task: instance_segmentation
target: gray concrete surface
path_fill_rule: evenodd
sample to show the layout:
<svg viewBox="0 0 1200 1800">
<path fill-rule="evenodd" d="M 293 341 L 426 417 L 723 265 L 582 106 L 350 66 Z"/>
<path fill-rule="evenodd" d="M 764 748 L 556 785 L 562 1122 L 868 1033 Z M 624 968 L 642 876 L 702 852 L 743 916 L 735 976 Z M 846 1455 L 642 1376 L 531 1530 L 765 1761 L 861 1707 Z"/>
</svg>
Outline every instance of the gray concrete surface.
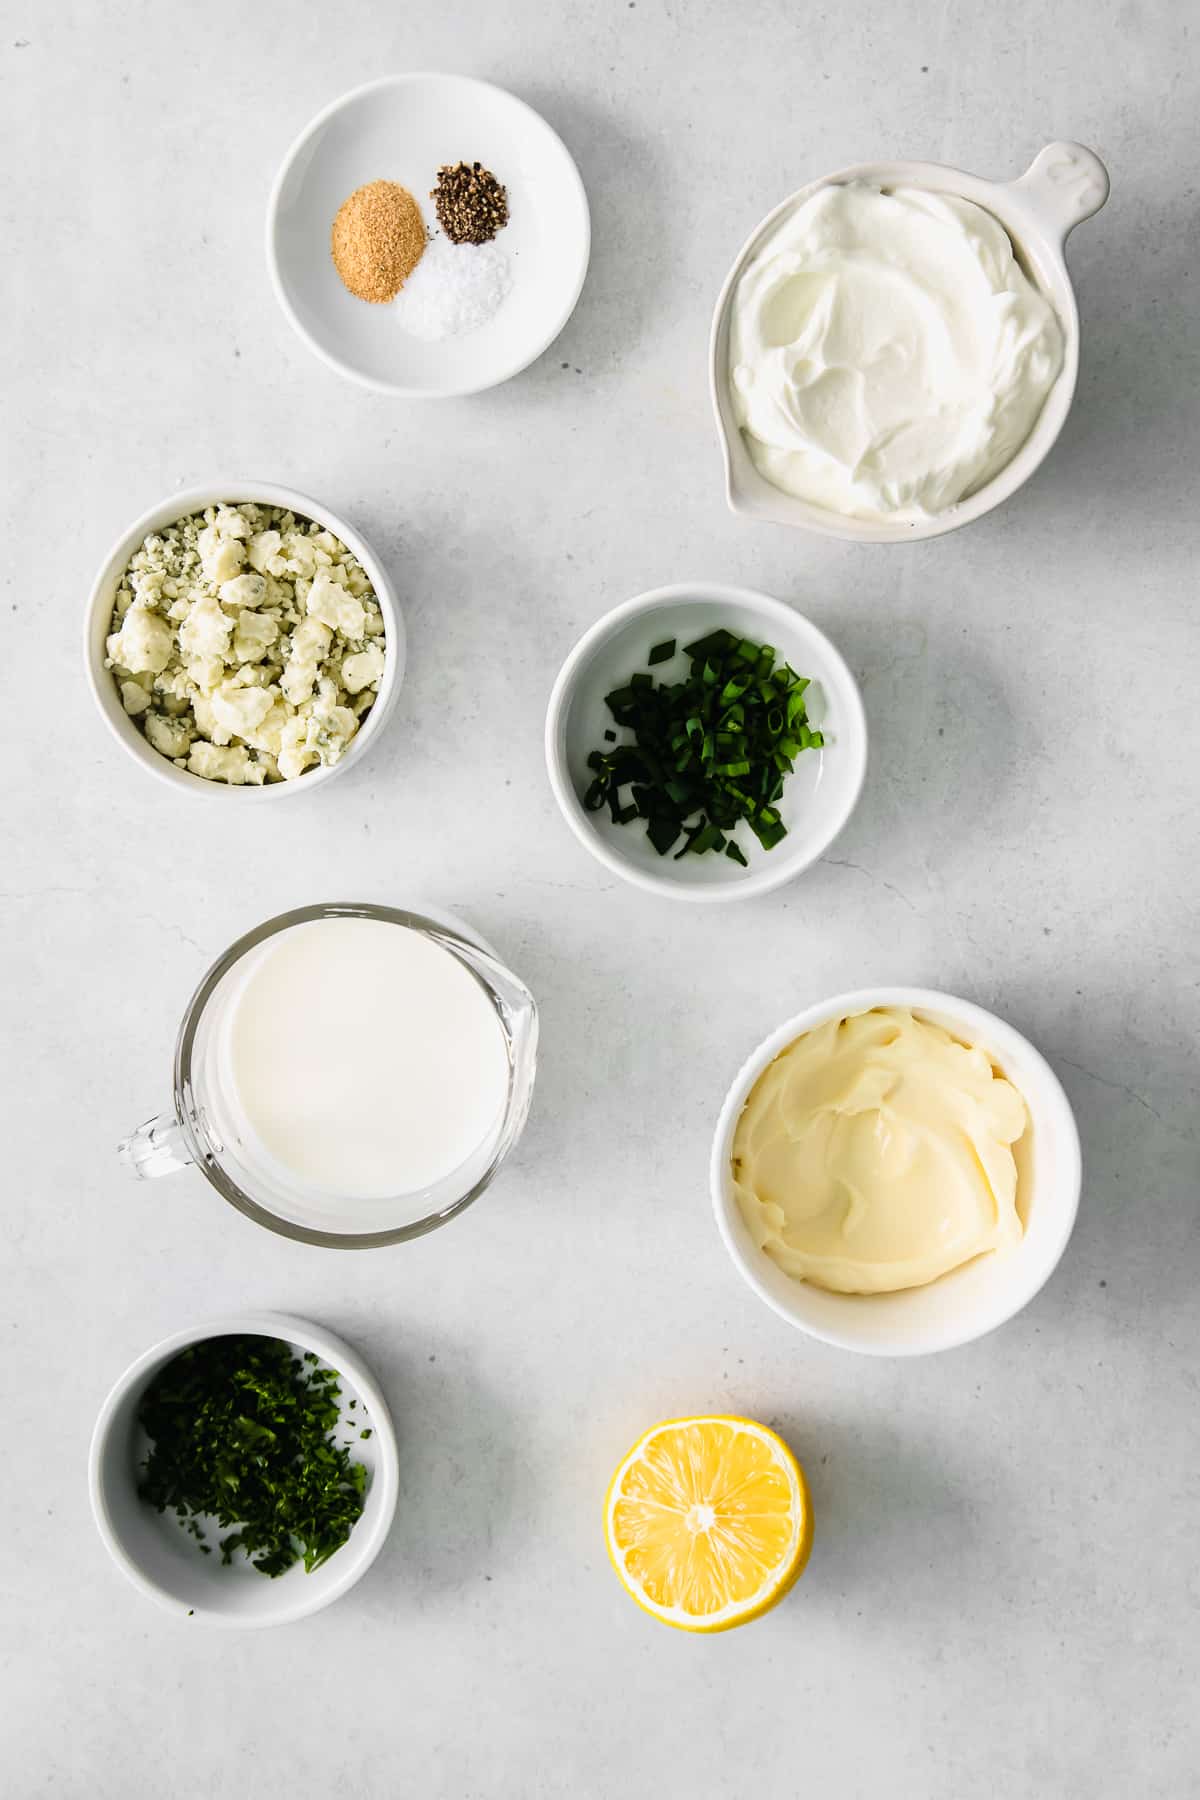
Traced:
<svg viewBox="0 0 1200 1800">
<path fill-rule="evenodd" d="M 1197 499 L 1197 65 L 1187 9 L 1065 0 L 1059 5 L 586 4 L 104 5 L 0 0 L 4 377 L 0 917 L 4 1395 L 0 1747 L 6 1795 L 223 1800 L 301 1796 L 620 1800 L 690 1795 L 835 1800 L 1180 1800 L 1196 1792 L 1197 1194 Z M 1084 335 L 1078 402 L 1052 460 L 1017 500 L 967 532 L 907 550 L 864 550 L 736 521 L 726 512 L 704 378 L 709 311 L 731 256 L 766 208 L 821 171 L 871 156 L 930 157 L 1001 177 L 1061 136 L 1092 143 L 1112 169 L 1112 202 L 1070 245 Z M 1021 1318 L 972 1348 L 910 1365 L 854 1359 L 793 1335 L 739 1283 L 710 1222 L 705 1165 L 714 1113 L 743 1054 L 800 1004 L 875 979 L 935 984 L 1000 1010 L 1049 1054 L 1077 1107 L 1088 1167 L 1078 1230 L 1056 1278 Z M 175 1022 L 205 966 L 240 930 L 291 904 L 432 894 L 489 933 L 542 999 L 544 1056 L 532 1124 L 506 1176 L 466 1219 L 410 1248 L 351 1256 L 293 1246 L 240 1220 L 193 1174 L 139 1188 L 116 1165 L 115 1140 L 166 1100 Z M 312 112 L 376 72 L 457 68 L 507 84 L 544 112 L 576 155 L 594 208 L 591 276 L 561 342 L 510 386 L 470 401 L 406 406 L 349 388 L 307 354 L 276 309 L 262 265 L 262 211 L 281 154 Z M 266 813 L 180 804 L 124 761 L 96 720 L 79 671 L 80 614 L 95 567 L 123 525 L 173 486 L 240 470 L 308 490 L 353 517 L 393 568 L 411 626 L 411 676 L 384 742 L 345 783 Z M 772 898 L 735 910 L 673 909 L 610 880 L 567 835 L 543 779 L 541 717 L 557 664 L 585 625 L 626 595 L 691 576 L 742 582 L 793 600 L 835 638 L 862 679 L 875 753 L 860 810 L 822 865 Z M 263 1303 L 307 1313 L 356 1341 L 392 1397 L 404 1476 L 396 1530 L 370 1577 L 331 1611 L 277 1634 L 209 1635 L 159 1614 L 108 1565 L 87 1509 L 86 1442 L 106 1387 L 141 1349 L 188 1318 Z M 712 1407 L 747 1412 L 784 1428 L 810 1472 L 819 1522 L 810 1573 L 771 1618 L 712 1642 L 664 1631 L 631 1606 L 606 1565 L 599 1510 L 611 1467 L 649 1421 Z"/>
</svg>

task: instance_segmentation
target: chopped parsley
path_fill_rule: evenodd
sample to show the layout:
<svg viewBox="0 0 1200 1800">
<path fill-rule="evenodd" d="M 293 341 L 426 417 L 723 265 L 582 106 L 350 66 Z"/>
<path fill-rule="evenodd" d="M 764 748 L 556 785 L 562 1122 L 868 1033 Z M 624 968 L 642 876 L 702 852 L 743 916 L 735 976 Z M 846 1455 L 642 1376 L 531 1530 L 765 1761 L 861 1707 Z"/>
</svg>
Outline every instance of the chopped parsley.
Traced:
<svg viewBox="0 0 1200 1800">
<path fill-rule="evenodd" d="M 162 1370 L 142 1396 L 137 1419 L 152 1441 L 138 1484 L 138 1497 L 161 1512 L 172 1510 L 205 1554 L 211 1553 L 198 1520 L 207 1515 L 233 1530 L 219 1541 L 223 1564 L 240 1550 L 262 1574 L 275 1578 L 301 1560 L 308 1573 L 319 1567 L 346 1542 L 363 1509 L 367 1472 L 332 1435 L 339 1422 L 341 1393 L 337 1372 L 321 1366 L 311 1351 L 298 1360 L 287 1342 L 260 1336 L 224 1336 L 191 1345 Z"/>
</svg>

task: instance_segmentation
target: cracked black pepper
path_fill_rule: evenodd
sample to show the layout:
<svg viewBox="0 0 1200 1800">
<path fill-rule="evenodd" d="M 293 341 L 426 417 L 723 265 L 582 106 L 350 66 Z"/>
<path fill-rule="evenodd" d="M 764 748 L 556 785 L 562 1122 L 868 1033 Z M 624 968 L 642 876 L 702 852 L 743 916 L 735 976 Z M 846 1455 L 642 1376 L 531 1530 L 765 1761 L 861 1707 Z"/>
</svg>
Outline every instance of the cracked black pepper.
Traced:
<svg viewBox="0 0 1200 1800">
<path fill-rule="evenodd" d="M 437 186 L 431 193 L 439 223 L 447 237 L 454 243 L 482 244 L 491 240 L 508 222 L 509 214 L 506 188 L 479 162 L 468 163 L 462 161 L 439 168 Z"/>
</svg>

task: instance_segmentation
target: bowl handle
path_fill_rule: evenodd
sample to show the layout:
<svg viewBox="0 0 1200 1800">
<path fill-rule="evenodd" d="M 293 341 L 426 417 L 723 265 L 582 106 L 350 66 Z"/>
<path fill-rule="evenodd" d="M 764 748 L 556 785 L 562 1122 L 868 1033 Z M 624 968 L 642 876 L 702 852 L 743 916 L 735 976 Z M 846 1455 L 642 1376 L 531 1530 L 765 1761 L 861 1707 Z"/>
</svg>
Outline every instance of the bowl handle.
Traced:
<svg viewBox="0 0 1200 1800">
<path fill-rule="evenodd" d="M 1079 143 L 1062 141 L 1049 144 L 1039 152 L 1026 172 L 1011 186 L 1010 191 L 1019 195 L 1049 236 L 1062 243 L 1074 228 L 1101 209 L 1109 196 L 1110 182 L 1107 170 L 1094 151 Z"/>
</svg>

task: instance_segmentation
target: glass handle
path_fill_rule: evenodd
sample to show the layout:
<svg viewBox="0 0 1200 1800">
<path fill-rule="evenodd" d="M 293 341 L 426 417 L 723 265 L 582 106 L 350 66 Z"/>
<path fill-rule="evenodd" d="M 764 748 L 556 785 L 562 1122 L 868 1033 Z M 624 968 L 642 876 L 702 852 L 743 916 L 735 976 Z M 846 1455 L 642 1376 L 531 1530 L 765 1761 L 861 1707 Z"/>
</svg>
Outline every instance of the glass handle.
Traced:
<svg viewBox="0 0 1200 1800">
<path fill-rule="evenodd" d="M 151 1118 L 118 1145 L 118 1153 L 121 1160 L 138 1179 L 149 1179 L 172 1173 L 190 1165 L 194 1160 L 179 1122 L 174 1115 L 164 1114 Z"/>
</svg>

